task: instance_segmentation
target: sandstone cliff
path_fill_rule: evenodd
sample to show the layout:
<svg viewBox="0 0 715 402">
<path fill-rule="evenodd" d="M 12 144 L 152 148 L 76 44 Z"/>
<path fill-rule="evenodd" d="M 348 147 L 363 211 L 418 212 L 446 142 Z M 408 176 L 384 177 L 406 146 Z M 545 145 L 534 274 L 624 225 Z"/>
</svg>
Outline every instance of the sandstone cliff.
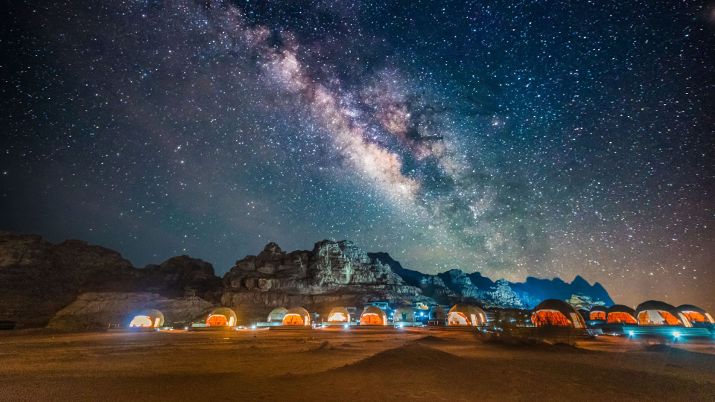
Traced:
<svg viewBox="0 0 715 402">
<path fill-rule="evenodd" d="M 18 328 L 44 326 L 54 314 L 75 300 L 80 294 L 88 292 L 125 292 L 148 291 L 171 297 L 183 296 L 186 292 L 212 299 L 220 294 L 220 279 L 215 276 L 211 264 L 184 256 L 172 258 L 159 265 L 151 265 L 143 269 L 136 269 L 116 251 L 77 240 L 70 240 L 57 244 L 52 244 L 39 236 L 4 233 L 0 235 L 0 321 L 16 321 Z"/>
<path fill-rule="evenodd" d="M 270 243 L 256 256 L 248 256 L 236 263 L 224 277 L 225 289 L 221 300 L 222 304 L 235 307 L 245 315 L 262 316 L 274 307 L 300 305 L 318 311 L 325 310 L 336 305 L 358 306 L 372 300 L 385 300 L 398 304 L 408 304 L 416 300 L 434 302 L 422 294 L 420 289 L 408 284 L 388 266 L 373 258 L 349 241 L 331 241 L 325 240 L 315 244 L 313 251 L 297 251 L 286 253 L 275 243 Z"/>
</svg>

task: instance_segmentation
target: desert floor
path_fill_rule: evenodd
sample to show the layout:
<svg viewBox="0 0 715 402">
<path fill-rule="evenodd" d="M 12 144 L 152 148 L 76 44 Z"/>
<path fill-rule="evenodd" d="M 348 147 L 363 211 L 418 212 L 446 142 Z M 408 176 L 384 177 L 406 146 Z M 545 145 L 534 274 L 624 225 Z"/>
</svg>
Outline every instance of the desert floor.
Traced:
<svg viewBox="0 0 715 402">
<path fill-rule="evenodd" d="M 0 334 L 0 400 L 81 400 L 102 401 L 125 400 L 239 400 L 243 401 L 332 400 L 529 400 L 676 400 L 680 401 L 715 400 L 715 342 L 703 341 L 661 346 L 621 338 L 603 337 L 569 346 L 507 346 L 479 341 L 471 332 L 433 329 L 330 330 L 298 330 L 129 333 L 125 332 L 56 334 L 40 331 L 14 331 Z"/>
</svg>

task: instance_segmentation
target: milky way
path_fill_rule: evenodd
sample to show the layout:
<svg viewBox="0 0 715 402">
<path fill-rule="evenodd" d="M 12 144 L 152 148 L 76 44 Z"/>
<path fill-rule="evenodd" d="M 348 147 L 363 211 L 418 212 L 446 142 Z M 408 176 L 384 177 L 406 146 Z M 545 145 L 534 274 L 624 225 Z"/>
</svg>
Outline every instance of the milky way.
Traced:
<svg viewBox="0 0 715 402">
<path fill-rule="evenodd" d="M 120 250 L 137 265 L 184 253 L 210 260 L 221 273 L 236 260 L 275 240 L 285 249 L 308 248 L 322 238 L 350 239 L 369 251 L 386 250 L 409 267 L 431 273 L 455 267 L 518 281 L 528 275 L 569 279 L 578 274 L 604 283 L 616 299 L 630 304 L 649 297 L 714 306 L 713 294 L 713 149 L 714 6 L 691 2 L 657 6 L 643 2 L 513 2 L 309 2 L 127 1 L 15 5 L 2 41 L 2 121 L 5 128 L 0 156 L 2 229 L 40 233 L 54 240 L 77 237 Z"/>
</svg>

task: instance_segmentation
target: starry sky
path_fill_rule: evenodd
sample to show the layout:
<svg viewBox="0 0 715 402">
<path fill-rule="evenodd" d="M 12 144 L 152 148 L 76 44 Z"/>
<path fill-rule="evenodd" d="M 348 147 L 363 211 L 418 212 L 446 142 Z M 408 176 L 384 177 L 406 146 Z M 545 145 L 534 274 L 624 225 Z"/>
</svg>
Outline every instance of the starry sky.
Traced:
<svg viewBox="0 0 715 402">
<path fill-rule="evenodd" d="M 119 250 L 137 266 L 159 261 L 181 253 L 211 261 L 221 274 L 246 254 L 256 254 L 270 240 L 288 250 L 309 248 L 322 238 L 349 239 L 368 251 L 387 251 L 406 266 L 431 274 L 454 267 L 518 281 L 528 276 L 572 278 L 577 275 L 603 283 L 616 301 L 632 305 L 649 298 L 701 304 L 715 311 L 714 150 L 715 2 L 619 1 L 255 1 L 83 1 L 11 2 L 1 40 L 0 229 L 41 234 L 53 241 L 76 237 Z"/>
</svg>

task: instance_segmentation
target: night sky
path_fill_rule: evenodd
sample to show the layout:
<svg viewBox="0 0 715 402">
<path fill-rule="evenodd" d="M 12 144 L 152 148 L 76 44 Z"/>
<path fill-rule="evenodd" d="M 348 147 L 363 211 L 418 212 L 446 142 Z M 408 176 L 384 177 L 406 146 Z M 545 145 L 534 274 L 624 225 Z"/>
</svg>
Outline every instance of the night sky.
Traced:
<svg viewBox="0 0 715 402">
<path fill-rule="evenodd" d="M 616 301 L 633 305 L 650 297 L 676 304 L 688 302 L 715 309 L 715 119 L 715 2 L 615 1 L 408 1 L 91 1 L 12 3 L 3 20 L 1 48 L 0 229 L 45 235 L 52 242 L 76 237 L 119 250 L 137 266 L 159 261 L 181 253 L 211 261 L 221 274 L 246 254 L 256 254 L 270 240 L 287 250 L 308 249 L 321 238 L 350 239 L 368 251 L 387 251 L 406 266 L 429 274 L 456 267 L 516 281 L 528 276 L 573 278 L 577 274 L 604 284 Z"/>
</svg>

